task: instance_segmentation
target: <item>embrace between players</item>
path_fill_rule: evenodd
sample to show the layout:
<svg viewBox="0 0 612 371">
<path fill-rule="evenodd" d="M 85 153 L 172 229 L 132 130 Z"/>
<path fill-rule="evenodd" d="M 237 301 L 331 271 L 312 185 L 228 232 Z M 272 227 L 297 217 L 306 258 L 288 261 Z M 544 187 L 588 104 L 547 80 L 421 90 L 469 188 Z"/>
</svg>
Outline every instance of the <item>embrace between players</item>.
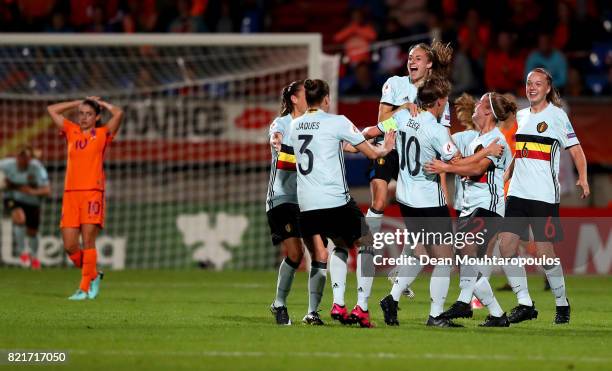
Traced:
<svg viewBox="0 0 612 371">
<path fill-rule="evenodd" d="M 278 324 L 291 325 L 286 302 L 295 273 L 307 248 L 312 259 L 309 277 L 309 308 L 302 322 L 314 325 L 324 324 L 318 313 L 329 266 L 333 297 L 331 317 L 341 323 L 372 327 L 368 306 L 373 281 L 372 266 L 372 234 L 380 231 L 384 209 L 388 202 L 388 183 L 397 178 L 396 199 L 408 230 L 446 233 L 453 229 L 447 202 L 445 172 L 458 176 L 455 204 L 460 216 L 458 228 L 469 229 L 474 218 L 485 221 L 486 238 L 483 246 L 470 246 L 456 252 L 448 245 L 418 245 L 414 251 L 404 250 L 404 255 L 452 258 L 456 253 L 472 256 L 492 255 L 495 246 L 503 258 L 518 257 L 520 239 L 528 239 L 530 227 L 538 257 L 555 258 L 553 243 L 560 237 L 559 212 L 559 149 L 568 149 L 578 171 L 582 197 L 589 196 L 585 157 L 568 117 L 562 109 L 550 73 L 538 67 L 527 75 L 526 94 L 531 106 L 518 112 L 516 105 L 503 95 L 492 92 L 485 93 L 470 114 L 475 128 L 450 137 L 450 125 L 448 68 L 453 50 L 435 41 L 431 46 L 419 43 L 410 49 L 407 65 L 409 76 L 391 78 L 383 85 L 378 124 L 360 131 L 344 116 L 327 113 L 330 99 L 328 84 L 321 80 L 310 79 L 292 82 L 282 92 L 281 115 L 269 126 L 272 160 L 266 207 L 273 243 L 281 245 L 287 254 L 279 269 L 276 297 L 270 308 Z M 452 319 L 473 317 L 470 302 L 475 295 L 490 312 L 482 327 L 501 327 L 536 318 L 538 313 L 528 291 L 525 268 L 521 265 L 504 265 L 504 271 L 519 303 L 507 316 L 495 298 L 489 282 L 492 267 L 483 265 L 460 265 L 460 294 L 456 302 L 445 312 L 444 305 L 450 283 L 451 265 L 437 264 L 432 274 L 430 284 L 431 309 L 426 324 L 439 327 L 455 327 Z M 343 151 L 361 152 L 371 160 L 370 178 L 372 201 L 366 219 L 350 196 L 345 177 Z M 399 325 L 397 314 L 401 294 L 412 296 L 410 286 L 424 267 L 417 262 L 395 269 L 392 290 L 380 302 L 386 325 Z M 556 309 L 554 324 L 569 323 L 570 306 L 566 296 L 562 266 L 558 264 L 543 267 L 555 299 Z M 357 304 L 349 314 L 344 299 L 347 270 L 348 249 L 357 247 Z M 515 115 L 518 122 L 514 146 L 510 147 L 499 125 Z M 558 232 L 551 236 L 547 231 L 546 219 Z M 334 249 L 328 257 L 327 239 L 334 241 Z M 503 184 L 509 180 L 510 185 L 506 196 Z"/>
</svg>

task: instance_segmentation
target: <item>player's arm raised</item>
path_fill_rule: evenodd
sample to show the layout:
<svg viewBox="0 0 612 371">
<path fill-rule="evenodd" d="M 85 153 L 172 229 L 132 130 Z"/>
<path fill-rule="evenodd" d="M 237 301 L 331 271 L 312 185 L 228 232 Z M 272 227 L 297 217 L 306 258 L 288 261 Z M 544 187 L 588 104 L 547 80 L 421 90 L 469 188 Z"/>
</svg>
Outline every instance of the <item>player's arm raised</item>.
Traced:
<svg viewBox="0 0 612 371">
<path fill-rule="evenodd" d="M 96 99 L 99 104 L 111 113 L 112 116 L 106 124 L 106 126 L 111 134 L 111 135 L 115 135 L 118 131 L 121 125 L 123 116 L 123 111 L 120 107 L 116 106 L 104 101 L 97 97 L 87 97 L 91 99 Z"/>
<path fill-rule="evenodd" d="M 367 141 L 363 141 L 363 142 L 354 146 L 358 151 L 363 153 L 367 157 L 370 159 L 375 159 L 383 157 L 387 155 L 394 148 L 396 136 L 396 133 L 393 129 L 385 134 L 384 141 L 382 146 L 375 146 L 371 144 Z"/>
<path fill-rule="evenodd" d="M 79 106 L 82 102 L 82 100 L 75 100 L 73 101 L 61 102 L 47 106 L 47 110 L 51 118 L 54 123 L 60 130 L 63 129 L 63 123 L 65 118 L 63 113 L 67 111 L 75 108 Z"/>
</svg>

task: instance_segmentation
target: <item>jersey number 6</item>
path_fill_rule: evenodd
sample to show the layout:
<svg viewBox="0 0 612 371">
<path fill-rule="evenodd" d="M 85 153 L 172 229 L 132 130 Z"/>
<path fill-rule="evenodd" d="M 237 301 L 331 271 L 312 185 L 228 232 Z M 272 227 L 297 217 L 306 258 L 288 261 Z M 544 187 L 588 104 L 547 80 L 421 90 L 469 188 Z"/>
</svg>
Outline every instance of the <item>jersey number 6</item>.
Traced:
<svg viewBox="0 0 612 371">
<path fill-rule="evenodd" d="M 313 139 L 313 135 L 299 135 L 298 140 L 304 141 L 301 146 L 299 150 L 299 154 L 305 154 L 308 158 L 308 166 L 305 170 L 299 162 L 298 167 L 299 172 L 303 175 L 307 175 L 311 172 L 313 168 L 313 164 L 314 156 L 312 152 L 307 148 Z"/>
</svg>

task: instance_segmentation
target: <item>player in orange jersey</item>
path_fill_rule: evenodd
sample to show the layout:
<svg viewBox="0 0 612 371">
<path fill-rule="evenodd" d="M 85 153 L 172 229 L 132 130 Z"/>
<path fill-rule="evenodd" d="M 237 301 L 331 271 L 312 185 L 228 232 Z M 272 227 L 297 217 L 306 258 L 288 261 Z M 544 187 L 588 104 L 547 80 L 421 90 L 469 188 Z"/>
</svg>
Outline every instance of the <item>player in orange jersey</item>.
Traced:
<svg viewBox="0 0 612 371">
<path fill-rule="evenodd" d="M 120 127 L 123 114 L 121 109 L 106 102 L 97 97 L 87 97 L 86 99 L 59 103 L 48 106 L 48 113 L 67 141 L 67 164 L 60 226 L 65 250 L 75 265 L 81 269 L 82 276 L 79 288 L 69 299 L 74 300 L 94 299 L 98 295 L 102 273 L 98 273 L 96 267 L 97 256 L 95 246 L 95 240 L 104 223 L 105 202 L 104 198 L 105 180 L 103 165 L 104 154 Z M 78 124 L 66 118 L 62 113 L 78 107 Z M 109 111 L 112 116 L 106 124 L 101 124 L 101 112 L 103 108 Z M 79 239 L 81 236 L 83 244 L 81 248 Z"/>
</svg>

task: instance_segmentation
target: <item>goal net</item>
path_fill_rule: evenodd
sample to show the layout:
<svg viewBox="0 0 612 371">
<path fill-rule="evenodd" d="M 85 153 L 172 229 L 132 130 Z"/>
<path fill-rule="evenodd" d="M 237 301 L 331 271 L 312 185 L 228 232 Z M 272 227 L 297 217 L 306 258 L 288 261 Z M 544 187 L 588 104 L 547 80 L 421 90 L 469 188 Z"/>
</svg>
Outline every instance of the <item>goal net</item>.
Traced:
<svg viewBox="0 0 612 371">
<path fill-rule="evenodd" d="M 271 245 L 265 212 L 265 198 L 268 181 L 270 154 L 267 136 L 268 125 L 278 113 L 281 88 L 292 80 L 321 76 L 337 86 L 337 60 L 321 56 L 321 40 L 319 35 L 290 34 L 282 35 L 4 35 L 0 41 L 0 158 L 13 155 L 22 144 L 30 144 L 38 150 L 51 179 L 52 196 L 44 202 L 39 253 L 41 264 L 49 266 L 66 264 L 59 231 L 66 151 L 65 144 L 46 113 L 47 104 L 95 95 L 123 108 L 125 115 L 121 130 L 106 155 L 106 225 L 97 242 L 100 264 L 116 269 L 189 267 L 198 264 L 216 269 L 265 269 L 275 265 L 279 252 Z M 10 220 L 3 218 L 1 231 L 2 260 L 5 264 L 18 263 L 18 258 L 12 247 Z"/>
</svg>

